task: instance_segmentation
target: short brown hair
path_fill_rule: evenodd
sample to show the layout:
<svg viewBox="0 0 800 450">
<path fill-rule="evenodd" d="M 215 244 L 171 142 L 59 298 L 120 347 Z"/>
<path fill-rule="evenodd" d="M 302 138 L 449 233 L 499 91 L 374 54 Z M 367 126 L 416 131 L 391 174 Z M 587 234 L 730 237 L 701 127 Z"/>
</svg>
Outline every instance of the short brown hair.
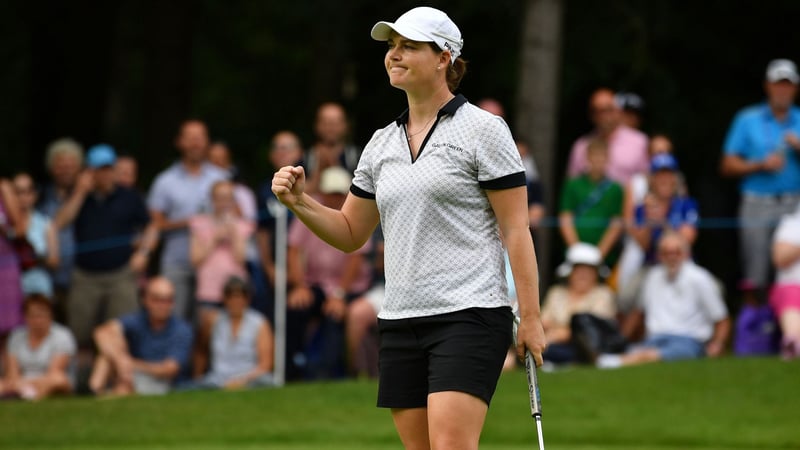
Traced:
<svg viewBox="0 0 800 450">
<path fill-rule="evenodd" d="M 596 138 L 591 140 L 590 140 L 587 146 L 587 154 L 590 153 L 601 152 L 607 155 L 608 151 L 608 145 L 606 141 L 602 139 Z"/>
</svg>

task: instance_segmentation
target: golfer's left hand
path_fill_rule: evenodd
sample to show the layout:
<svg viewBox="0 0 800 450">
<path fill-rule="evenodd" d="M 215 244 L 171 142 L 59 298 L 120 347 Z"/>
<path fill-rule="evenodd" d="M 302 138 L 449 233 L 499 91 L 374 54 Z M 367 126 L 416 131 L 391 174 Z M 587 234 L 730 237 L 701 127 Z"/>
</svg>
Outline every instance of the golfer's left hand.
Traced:
<svg viewBox="0 0 800 450">
<path fill-rule="evenodd" d="M 544 330 L 540 319 L 537 317 L 535 318 L 522 318 L 518 330 L 516 346 L 517 355 L 520 360 L 524 362 L 526 348 L 533 356 L 537 367 L 540 367 L 543 363 L 542 355 L 546 347 L 546 340 Z"/>
</svg>

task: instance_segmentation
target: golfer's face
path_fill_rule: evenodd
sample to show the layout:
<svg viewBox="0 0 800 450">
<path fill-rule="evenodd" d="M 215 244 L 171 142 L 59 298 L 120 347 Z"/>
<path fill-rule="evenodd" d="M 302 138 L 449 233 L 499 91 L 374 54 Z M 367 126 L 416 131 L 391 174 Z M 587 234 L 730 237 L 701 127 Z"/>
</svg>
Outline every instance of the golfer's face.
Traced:
<svg viewBox="0 0 800 450">
<path fill-rule="evenodd" d="M 393 32 L 387 41 L 388 48 L 385 58 L 385 65 L 391 85 L 402 89 L 406 89 L 431 83 L 436 79 L 437 65 L 440 65 L 439 58 L 428 43 L 409 40 Z"/>
</svg>

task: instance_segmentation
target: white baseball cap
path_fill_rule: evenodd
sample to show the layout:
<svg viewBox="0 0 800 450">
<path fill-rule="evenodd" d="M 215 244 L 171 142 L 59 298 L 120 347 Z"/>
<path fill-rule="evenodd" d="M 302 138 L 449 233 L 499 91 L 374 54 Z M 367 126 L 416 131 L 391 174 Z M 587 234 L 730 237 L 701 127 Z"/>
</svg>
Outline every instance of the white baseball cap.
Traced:
<svg viewBox="0 0 800 450">
<path fill-rule="evenodd" d="M 794 84 L 798 84 L 800 81 L 800 76 L 798 73 L 796 65 L 793 61 L 786 59 L 775 59 L 768 64 L 766 72 L 766 79 L 770 82 L 775 82 L 783 80 L 788 80 Z"/>
<path fill-rule="evenodd" d="M 418 7 L 410 10 L 399 17 L 394 23 L 383 21 L 376 23 L 371 30 L 371 37 L 379 42 L 388 40 L 391 31 L 395 31 L 402 36 L 413 41 L 426 42 L 434 42 L 440 49 L 449 51 L 451 55 L 451 65 L 462 52 L 463 42 L 460 31 L 453 21 L 443 12 L 437 9 L 429 7 Z"/>
<path fill-rule="evenodd" d="M 568 277 L 575 265 L 585 265 L 597 268 L 600 276 L 604 277 L 608 276 L 608 268 L 603 265 L 603 261 L 602 254 L 599 248 L 592 244 L 579 242 L 569 247 L 566 253 L 566 261 L 557 268 L 557 275 L 561 277 Z"/>
<path fill-rule="evenodd" d="M 344 168 L 337 166 L 333 166 L 322 170 L 320 177 L 319 192 L 326 194 L 346 194 L 349 190 L 352 180 L 350 173 Z"/>
</svg>

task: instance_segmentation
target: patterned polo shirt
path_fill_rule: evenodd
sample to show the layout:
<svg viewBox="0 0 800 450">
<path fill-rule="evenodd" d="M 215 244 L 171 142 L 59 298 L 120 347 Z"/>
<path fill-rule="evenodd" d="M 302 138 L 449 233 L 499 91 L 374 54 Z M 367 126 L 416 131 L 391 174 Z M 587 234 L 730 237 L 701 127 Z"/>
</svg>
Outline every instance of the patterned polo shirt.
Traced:
<svg viewBox="0 0 800 450">
<path fill-rule="evenodd" d="M 478 108 L 459 95 L 442 107 L 416 158 L 412 158 L 405 125 L 408 120 L 408 110 L 391 124 L 375 133 L 362 154 L 351 188 L 353 195 L 376 200 L 385 239 L 385 271 L 386 283 L 385 302 L 379 315 L 380 319 L 398 319 L 443 314 L 473 307 L 491 308 L 510 305 L 506 286 L 504 260 L 497 221 L 485 191 L 526 186 L 524 168 L 509 129 L 502 119 Z"/>
</svg>

